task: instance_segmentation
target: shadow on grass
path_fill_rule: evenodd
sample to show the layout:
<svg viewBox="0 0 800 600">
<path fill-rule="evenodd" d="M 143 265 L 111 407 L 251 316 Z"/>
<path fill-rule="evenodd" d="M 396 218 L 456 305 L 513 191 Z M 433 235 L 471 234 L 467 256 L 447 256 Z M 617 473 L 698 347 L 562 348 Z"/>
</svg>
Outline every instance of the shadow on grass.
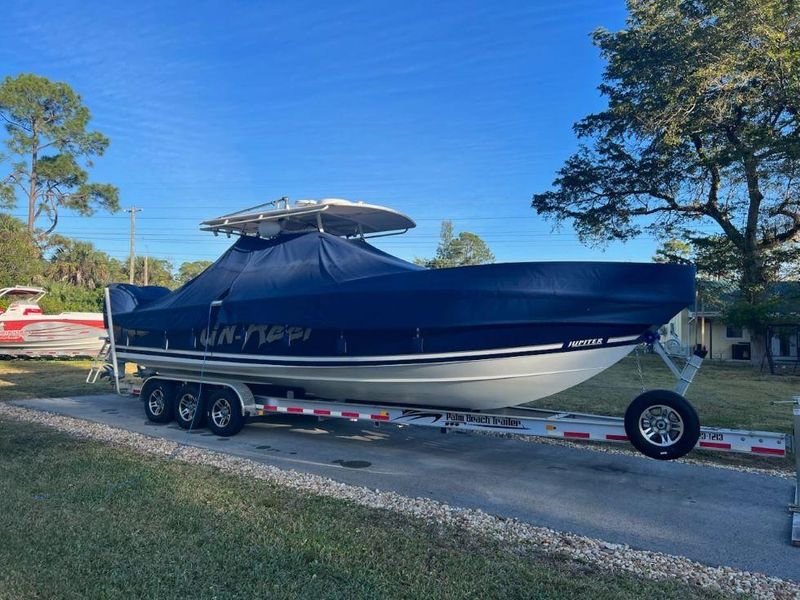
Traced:
<svg viewBox="0 0 800 600">
<path fill-rule="evenodd" d="M 85 359 L 55 360 L 35 359 L 14 359 L 12 360 L 0 360 L 0 401 L 34 398 L 72 396 L 105 393 L 109 392 L 109 385 L 104 381 L 91 385 L 84 382 L 92 361 Z"/>
</svg>

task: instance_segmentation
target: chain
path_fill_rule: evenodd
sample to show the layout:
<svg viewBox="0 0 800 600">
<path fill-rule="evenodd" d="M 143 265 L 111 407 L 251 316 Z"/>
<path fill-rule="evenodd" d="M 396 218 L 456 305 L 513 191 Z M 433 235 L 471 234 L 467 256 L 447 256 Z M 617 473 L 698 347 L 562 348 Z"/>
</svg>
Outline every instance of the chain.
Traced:
<svg viewBox="0 0 800 600">
<path fill-rule="evenodd" d="M 635 348 L 634 354 L 636 363 L 637 372 L 640 380 L 642 393 L 646 391 L 646 389 L 642 370 L 639 353 L 640 353 L 640 347 L 638 344 Z"/>
</svg>

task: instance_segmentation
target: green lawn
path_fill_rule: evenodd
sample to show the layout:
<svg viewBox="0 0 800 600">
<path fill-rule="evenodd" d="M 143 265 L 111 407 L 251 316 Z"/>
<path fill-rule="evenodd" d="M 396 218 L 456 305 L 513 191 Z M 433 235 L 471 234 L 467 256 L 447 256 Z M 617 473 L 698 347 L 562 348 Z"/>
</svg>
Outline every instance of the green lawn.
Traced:
<svg viewBox="0 0 800 600">
<path fill-rule="evenodd" d="M 60 360 L 30 359 L 16 359 L 14 360 L 0 360 L 0 400 L 13 400 L 40 397 L 57 397 L 109 392 L 110 388 L 106 379 L 93 385 L 86 384 L 85 380 L 92 361 L 88 359 Z"/>
<path fill-rule="evenodd" d="M 192 465 L 145 456 L 71 437 L 38 425 L 0 421 L 0 598 L 171 598 L 485 598 L 616 599 L 654 597 L 665 599 L 717 598 L 714 594 L 677 584 L 648 582 L 629 575 L 609 575 L 584 565 L 511 550 L 453 528 L 433 527 L 408 517 L 302 493 Z"/>
</svg>

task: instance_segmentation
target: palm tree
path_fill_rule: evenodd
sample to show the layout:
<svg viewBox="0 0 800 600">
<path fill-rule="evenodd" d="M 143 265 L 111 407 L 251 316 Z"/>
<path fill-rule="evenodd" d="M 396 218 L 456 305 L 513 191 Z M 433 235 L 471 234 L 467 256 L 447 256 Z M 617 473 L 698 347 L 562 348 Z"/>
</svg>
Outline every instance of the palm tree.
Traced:
<svg viewBox="0 0 800 600">
<path fill-rule="evenodd" d="M 109 257 L 106 253 L 97 250 L 90 242 L 62 239 L 59 244 L 50 261 L 49 270 L 49 276 L 53 280 L 91 289 L 104 285 L 113 279 L 121 279 L 121 269 L 119 263 Z"/>
</svg>

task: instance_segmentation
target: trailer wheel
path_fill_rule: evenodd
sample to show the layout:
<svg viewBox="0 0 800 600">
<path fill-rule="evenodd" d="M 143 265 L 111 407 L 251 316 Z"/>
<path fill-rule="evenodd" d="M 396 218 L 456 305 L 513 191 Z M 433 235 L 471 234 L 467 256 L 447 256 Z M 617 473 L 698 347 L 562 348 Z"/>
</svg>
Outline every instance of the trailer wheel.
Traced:
<svg viewBox="0 0 800 600">
<path fill-rule="evenodd" d="M 245 419 L 242 413 L 240 400 L 236 393 L 230 388 L 221 388 L 212 392 L 207 399 L 207 422 L 210 429 L 216 434 L 220 436 L 227 437 L 232 436 L 239 432 L 244 425 Z"/>
<path fill-rule="evenodd" d="M 175 395 L 175 403 L 174 407 L 175 421 L 181 428 L 194 430 L 201 428 L 205 425 L 205 420 L 206 414 L 204 408 L 199 385 L 192 383 L 185 383 L 179 387 Z"/>
<path fill-rule="evenodd" d="M 160 423 L 168 423 L 173 419 L 174 411 L 173 397 L 174 389 L 174 383 L 162 380 L 150 380 L 145 383 L 141 390 L 140 397 L 143 400 L 145 413 L 147 417 L 151 422 Z"/>
<path fill-rule="evenodd" d="M 681 395 L 669 390 L 650 390 L 636 397 L 627 408 L 624 421 L 626 434 L 633 446 L 646 456 L 660 460 L 670 460 L 683 456 L 693 449 L 698 441 L 700 433 L 699 417 L 690 403 Z"/>
</svg>

